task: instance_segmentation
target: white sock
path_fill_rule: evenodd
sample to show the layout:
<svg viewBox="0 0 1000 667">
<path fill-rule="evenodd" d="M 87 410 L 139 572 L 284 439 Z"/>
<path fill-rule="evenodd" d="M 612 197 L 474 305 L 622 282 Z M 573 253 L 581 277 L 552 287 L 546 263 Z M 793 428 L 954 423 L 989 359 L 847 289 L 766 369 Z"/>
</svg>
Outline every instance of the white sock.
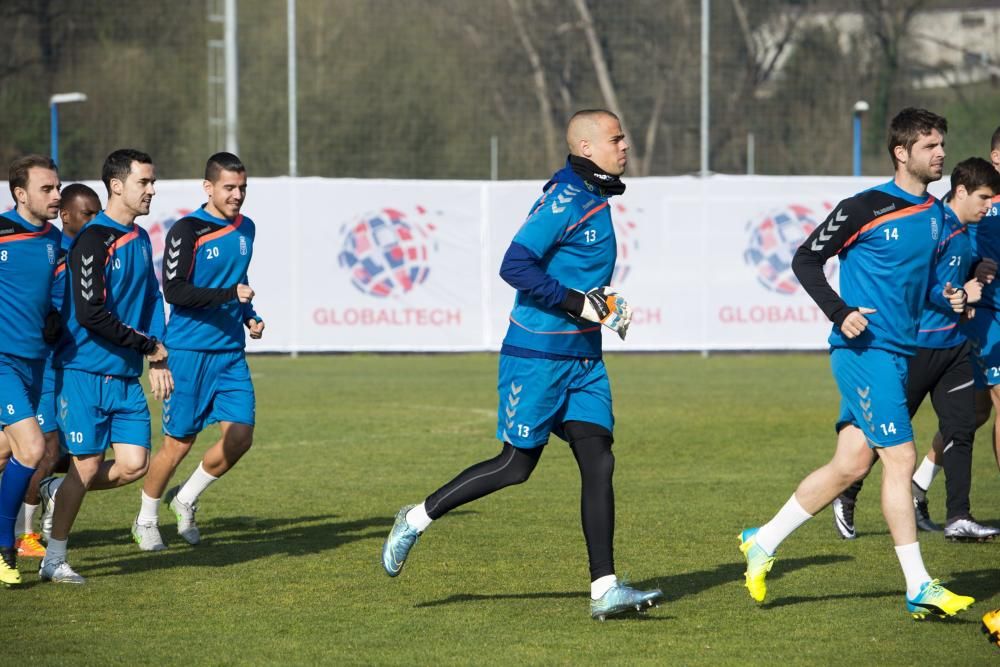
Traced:
<svg viewBox="0 0 1000 667">
<path fill-rule="evenodd" d="M 49 486 L 49 494 L 52 499 L 55 499 L 57 493 L 63 482 L 66 477 L 58 477 L 51 482 Z"/>
<path fill-rule="evenodd" d="M 58 540 L 52 537 L 46 544 L 46 554 L 43 562 L 50 562 L 57 563 L 66 561 L 67 547 L 68 540 Z"/>
<path fill-rule="evenodd" d="M 425 531 L 427 527 L 431 524 L 432 520 L 428 515 L 425 508 L 425 503 L 421 503 L 408 511 L 405 518 L 408 524 L 421 533 Z"/>
<path fill-rule="evenodd" d="M 34 533 L 34 518 L 39 506 L 38 504 L 30 505 L 26 503 L 22 503 L 21 512 L 23 512 L 24 518 L 23 531 L 18 534 L 30 533 Z"/>
<path fill-rule="evenodd" d="M 935 464 L 929 458 L 925 456 L 914 474 L 912 479 L 919 487 L 925 491 L 929 489 L 934 479 L 943 468 Z"/>
<path fill-rule="evenodd" d="M 188 505 L 194 505 L 202 492 L 213 482 L 218 478 L 206 473 L 201 462 L 199 466 L 182 486 L 176 497 L 181 502 Z"/>
<path fill-rule="evenodd" d="M 787 502 L 769 522 L 760 527 L 755 537 L 757 545 L 761 547 L 768 555 L 773 555 L 781 542 L 813 516 L 803 509 L 793 494 Z"/>
<path fill-rule="evenodd" d="M 907 592 L 907 597 L 911 599 L 915 598 L 923 584 L 932 580 L 924 565 L 918 541 L 908 545 L 894 547 L 906 580 Z"/>
<path fill-rule="evenodd" d="M 610 574 L 599 578 L 591 582 L 591 596 L 592 600 L 598 600 L 611 588 L 616 585 L 618 581 L 616 575 Z"/>
<path fill-rule="evenodd" d="M 18 538 L 22 535 L 32 532 L 30 528 L 33 524 L 34 511 L 39 506 L 35 505 L 30 506 L 23 502 L 20 507 L 16 518 L 14 532 L 15 537 Z M 29 517 L 29 507 L 31 508 Z"/>
<path fill-rule="evenodd" d="M 160 502 L 160 498 L 151 498 L 143 490 L 141 493 L 141 506 L 137 521 L 142 524 L 158 524 L 158 513 Z"/>
</svg>

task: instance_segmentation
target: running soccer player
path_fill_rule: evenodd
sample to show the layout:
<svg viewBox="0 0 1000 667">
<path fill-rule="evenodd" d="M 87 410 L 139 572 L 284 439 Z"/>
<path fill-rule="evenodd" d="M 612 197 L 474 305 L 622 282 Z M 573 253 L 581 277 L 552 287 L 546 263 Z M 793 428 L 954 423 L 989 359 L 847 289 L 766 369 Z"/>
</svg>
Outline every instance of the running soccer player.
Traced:
<svg viewBox="0 0 1000 667">
<path fill-rule="evenodd" d="M 55 404 L 55 374 L 50 353 L 46 362 L 38 411 L 36 417 L 44 438 L 45 451 L 33 475 L 17 518 L 15 530 L 18 555 L 22 557 L 43 558 L 46 550 L 40 541 L 41 535 L 34 530 L 34 518 L 40 502 L 39 485 L 53 470 L 59 458 L 60 449 Z M 84 184 L 74 183 L 62 189 L 59 214 L 62 224 L 61 248 L 55 269 L 52 287 L 52 305 L 57 310 L 62 309 L 65 263 L 64 255 L 72 240 L 82 227 L 100 212 L 100 201 L 96 192 Z M 47 513 L 48 521 L 43 521 L 43 533 L 48 540 L 51 529 L 51 513 Z M 61 329 L 61 317 L 59 323 Z"/>
<path fill-rule="evenodd" d="M 501 277 L 517 290 L 509 326 L 500 354 L 498 387 L 499 399 L 497 437 L 503 444 L 497 457 L 471 466 L 417 505 L 408 505 L 400 509 L 382 550 L 383 567 L 390 576 L 398 576 L 414 543 L 433 521 L 463 504 L 529 479 L 552 433 L 569 443 L 579 467 L 582 481 L 581 515 L 590 565 L 592 618 L 599 618 L 647 608 L 663 598 L 660 590 L 639 591 L 616 579 L 613 557 L 614 514 L 612 434 L 613 420 L 610 387 L 602 356 L 601 324 L 616 332 L 624 339 L 632 315 L 629 306 L 608 286 L 616 260 L 616 244 L 608 199 L 626 188 L 619 177 L 625 172 L 628 147 L 617 116 L 606 110 L 577 111 L 568 124 L 567 137 L 570 153 L 566 166 L 554 175 L 506 252 L 500 271 Z"/>
<path fill-rule="evenodd" d="M 907 401 L 910 418 L 929 393 L 939 421 L 939 431 L 933 439 L 933 446 L 914 474 L 911 482 L 917 527 L 926 531 L 942 529 L 930 520 L 925 493 L 939 470 L 944 469 L 947 494 L 947 520 L 944 530 L 946 538 L 955 541 L 982 541 L 1000 534 L 1000 530 L 978 523 L 970 513 L 970 494 L 973 440 L 976 428 L 975 394 L 970 344 L 959 324 L 960 317 L 941 296 L 944 287 L 964 283 L 969 305 L 979 302 L 983 284 L 990 282 L 996 264 L 979 262 L 979 275 L 972 271 L 972 249 L 969 234 L 989 209 L 992 197 L 1000 191 L 1000 175 L 990 163 L 980 158 L 970 158 L 957 164 L 951 175 L 951 190 L 945 205 L 944 237 L 939 247 L 929 299 L 925 302 L 917 338 L 918 349 L 908 364 Z M 833 501 L 834 525 L 841 537 L 852 540 L 856 535 L 854 520 L 855 504 L 863 483 L 861 478 Z M 989 315 L 983 312 L 983 320 L 989 321 Z"/>
<path fill-rule="evenodd" d="M 230 470 L 251 446 L 255 420 L 255 395 L 245 355 L 244 326 L 253 338 L 261 338 L 265 324 L 249 303 L 255 294 L 248 285 L 247 273 L 252 253 L 256 225 L 241 213 L 247 186 L 246 168 L 237 156 L 222 151 L 208 158 L 203 186 L 209 201 L 193 213 L 175 223 L 167 234 L 163 262 L 164 292 L 171 309 L 165 341 L 171 373 L 186 391 L 172 395 L 163 405 L 164 444 L 153 458 L 141 494 L 140 510 L 131 530 L 140 550 L 157 551 L 166 548 L 158 528 L 159 500 L 172 475 L 206 425 L 219 422 L 222 438 L 208 449 L 198 467 L 182 486 L 172 488 L 165 497 L 176 517 L 178 534 L 191 545 L 199 544 L 200 535 L 195 518 L 198 497 L 210 484 Z"/>
<path fill-rule="evenodd" d="M 44 439 L 35 417 L 38 408 L 45 362 L 52 339 L 46 335 L 58 319 L 58 313 L 51 308 L 51 288 L 59 241 L 59 230 L 48 222 L 58 215 L 60 182 L 56 164 L 48 157 L 30 155 L 14 161 L 9 168 L 9 187 L 16 204 L 15 209 L 0 215 L 0 422 L 10 454 L 0 479 L 0 584 L 8 586 L 21 584 L 15 541 L 16 518 L 33 474 L 44 453 Z"/>
<path fill-rule="evenodd" d="M 987 422 L 994 407 L 1000 411 L 1000 296 L 997 292 L 998 285 L 995 281 L 984 288 L 982 301 L 978 306 L 977 315 L 969 324 L 967 328 L 974 352 L 975 374 L 977 393 L 977 427 Z M 993 197 L 987 214 L 979 224 L 969 228 L 974 257 L 1000 261 L 1000 192 Z M 1000 126 L 992 134 L 990 155 L 992 166 L 1000 172 Z M 993 443 L 996 462 L 1000 466 L 1000 421 L 995 419 L 993 427 Z"/>
<path fill-rule="evenodd" d="M 140 382 L 144 355 L 150 363 L 149 380 L 155 399 L 168 398 L 174 385 L 166 362 L 167 352 L 160 339 L 164 330 L 163 304 L 152 261 L 152 249 L 147 232 L 135 224 L 135 217 L 148 214 L 156 180 L 153 162 L 147 154 L 131 149 L 121 149 L 110 154 L 103 165 L 102 178 L 108 192 L 108 208 L 85 225 L 70 246 L 66 275 L 67 296 L 62 309 L 67 330 L 55 353 L 58 424 L 72 459 L 67 476 L 41 488 L 42 494 L 51 496 L 50 488 L 61 481 L 55 506 L 51 538 L 39 574 L 42 581 L 79 584 L 86 582 L 66 561 L 68 535 L 87 490 L 119 487 L 138 479 L 146 472 L 150 443 L 150 415 Z M 107 447 L 114 448 L 115 461 L 104 462 Z"/>
<path fill-rule="evenodd" d="M 760 603 L 766 596 L 766 574 L 771 570 L 779 544 L 870 468 L 875 447 L 883 463 L 882 507 L 906 581 L 906 609 L 917 619 L 930 613 L 948 617 L 970 606 L 975 600 L 949 592 L 926 572 L 917 539 L 910 484 L 915 462 L 915 450 L 906 400 L 907 358 L 915 354 L 921 312 L 927 296 L 932 265 L 942 232 L 944 213 L 941 203 L 925 189 L 942 175 L 946 119 L 923 109 L 905 108 L 891 120 L 888 148 L 896 171 L 893 180 L 840 202 L 826 220 L 814 230 L 794 255 L 793 269 L 800 283 L 834 324 L 830 337 L 832 370 L 842 397 L 836 452 L 830 462 L 807 476 L 779 512 L 762 527 L 745 529 L 739 536 L 740 549 L 746 560 L 745 584 L 752 598 Z M 841 297 L 831 288 L 823 272 L 823 264 L 836 254 L 841 259 Z M 956 312 L 964 310 L 965 292 L 949 288 L 941 294 Z"/>
</svg>

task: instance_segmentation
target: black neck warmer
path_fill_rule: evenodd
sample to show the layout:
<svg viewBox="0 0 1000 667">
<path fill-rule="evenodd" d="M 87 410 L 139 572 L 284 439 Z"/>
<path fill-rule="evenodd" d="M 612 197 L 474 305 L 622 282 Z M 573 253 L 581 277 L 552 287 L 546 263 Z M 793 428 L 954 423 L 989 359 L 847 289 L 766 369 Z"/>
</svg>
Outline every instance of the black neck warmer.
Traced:
<svg viewBox="0 0 1000 667">
<path fill-rule="evenodd" d="M 574 172 L 588 184 L 597 188 L 598 192 L 603 196 L 621 195 L 625 190 L 625 185 L 618 176 L 610 175 L 587 158 L 570 155 L 569 162 Z"/>
</svg>

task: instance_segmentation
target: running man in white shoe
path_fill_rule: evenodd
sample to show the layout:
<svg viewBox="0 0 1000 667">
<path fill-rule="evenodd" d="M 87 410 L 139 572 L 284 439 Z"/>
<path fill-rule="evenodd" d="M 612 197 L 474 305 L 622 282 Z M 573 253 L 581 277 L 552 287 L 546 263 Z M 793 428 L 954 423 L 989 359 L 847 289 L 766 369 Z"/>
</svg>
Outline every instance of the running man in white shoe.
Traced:
<svg viewBox="0 0 1000 667">
<path fill-rule="evenodd" d="M 238 156 L 226 152 L 214 154 L 207 162 L 203 187 L 209 200 L 194 213 L 176 222 L 167 233 L 163 263 L 164 295 L 171 308 L 165 340 L 172 374 L 185 391 L 173 394 L 164 404 L 163 421 L 164 443 L 152 460 L 143 488 L 139 513 L 133 525 L 133 537 L 142 550 L 155 551 L 167 548 L 157 527 L 160 500 L 173 473 L 191 449 L 199 433 L 209 424 L 219 422 L 223 437 L 207 450 L 200 464 L 184 484 L 167 492 L 166 501 L 176 517 L 178 534 L 191 545 L 201 542 L 195 518 L 198 498 L 207 487 L 231 469 L 251 447 L 255 420 L 255 394 L 245 355 L 244 326 L 252 338 L 261 338 L 265 324 L 250 303 L 255 293 L 248 285 L 247 272 L 252 257 L 255 224 L 240 212 L 246 197 L 247 173 Z"/>
</svg>

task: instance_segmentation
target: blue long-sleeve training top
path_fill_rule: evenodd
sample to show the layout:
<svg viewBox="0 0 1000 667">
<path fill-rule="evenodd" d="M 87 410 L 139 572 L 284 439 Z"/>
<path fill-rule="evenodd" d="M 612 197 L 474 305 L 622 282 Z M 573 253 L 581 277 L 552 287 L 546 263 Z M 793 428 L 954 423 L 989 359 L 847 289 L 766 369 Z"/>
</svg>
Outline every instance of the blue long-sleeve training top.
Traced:
<svg viewBox="0 0 1000 667">
<path fill-rule="evenodd" d="M 171 305 L 171 315 L 167 326 L 166 343 L 168 349 L 210 351 L 244 349 L 245 345 L 245 322 L 250 319 L 261 320 L 250 303 L 240 303 L 237 297 L 237 284 L 248 284 L 247 271 L 252 258 L 255 226 L 250 218 L 240 215 L 233 221 L 212 216 L 203 207 L 173 224 L 166 239 L 162 271 L 166 301 Z"/>
<path fill-rule="evenodd" d="M 43 338 L 44 321 L 51 308 L 51 290 L 54 269 L 60 249 L 60 231 L 49 223 L 39 226 L 33 225 L 13 210 L 0 215 L 0 353 L 31 359 L 45 359 L 51 350 Z"/>
<path fill-rule="evenodd" d="M 142 372 L 144 355 L 153 351 L 165 328 L 163 302 L 152 261 L 152 248 L 147 232 L 137 225 L 124 226 L 102 212 L 83 227 L 70 246 L 65 274 L 65 297 L 61 311 L 67 331 L 57 348 L 54 363 L 56 368 L 74 369 L 109 376 L 138 377 Z"/>
<path fill-rule="evenodd" d="M 840 202 L 798 249 L 793 259 L 793 270 L 803 287 L 834 324 L 828 340 L 832 348 L 876 348 L 912 356 L 917 349 L 917 335 L 936 251 L 944 227 L 944 212 L 941 202 L 929 194 L 918 197 L 905 192 L 891 181 L 860 193 Z M 870 324 L 860 336 L 850 339 L 841 332 L 840 326 L 848 314 L 859 307 L 874 308 L 876 312 L 865 316 Z M 839 296 L 829 285 L 822 270 L 823 264 L 834 255 L 839 255 L 841 271 Z"/>
<path fill-rule="evenodd" d="M 586 358 L 600 358 L 602 353 L 601 324 L 576 319 L 560 306 L 570 288 L 583 292 L 609 284 L 615 266 L 617 246 L 608 198 L 580 178 L 568 164 L 552 176 L 508 249 L 501 265 L 500 276 L 517 291 L 501 353 L 519 356 L 546 356 Z"/>
</svg>

